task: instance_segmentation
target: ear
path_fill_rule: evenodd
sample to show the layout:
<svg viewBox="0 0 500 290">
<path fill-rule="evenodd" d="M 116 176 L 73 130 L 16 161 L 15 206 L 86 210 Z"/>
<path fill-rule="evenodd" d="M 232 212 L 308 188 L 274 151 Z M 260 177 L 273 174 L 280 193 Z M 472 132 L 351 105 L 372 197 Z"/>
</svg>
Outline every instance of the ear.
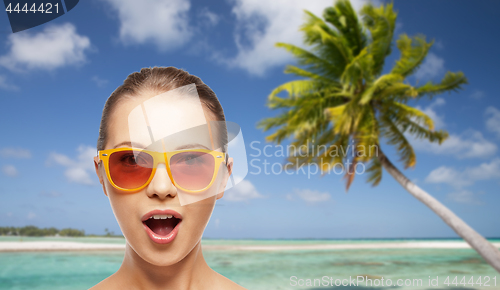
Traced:
<svg viewBox="0 0 500 290">
<path fill-rule="evenodd" d="M 228 157 L 227 166 L 226 164 L 227 171 L 221 182 L 221 186 L 219 188 L 223 189 L 222 190 L 218 195 L 217 193 L 217 199 L 219 199 L 223 197 L 224 193 L 224 189 L 225 189 L 229 178 L 232 173 L 233 162 L 233 158 L 231 156 L 229 159 Z"/>
<path fill-rule="evenodd" d="M 94 160 L 95 170 L 97 175 L 99 179 L 100 184 L 102 185 L 104 194 L 107 196 L 107 194 L 106 190 L 104 186 L 104 180 L 103 182 L 102 172 L 98 169 L 100 169 L 100 165 L 98 156 L 94 156 Z"/>
<path fill-rule="evenodd" d="M 99 181 L 102 185 L 103 183 L 102 177 L 99 170 L 99 161 L 98 156 L 94 156 L 94 160 L 95 170 L 97 175 L 99 179 Z"/>
</svg>

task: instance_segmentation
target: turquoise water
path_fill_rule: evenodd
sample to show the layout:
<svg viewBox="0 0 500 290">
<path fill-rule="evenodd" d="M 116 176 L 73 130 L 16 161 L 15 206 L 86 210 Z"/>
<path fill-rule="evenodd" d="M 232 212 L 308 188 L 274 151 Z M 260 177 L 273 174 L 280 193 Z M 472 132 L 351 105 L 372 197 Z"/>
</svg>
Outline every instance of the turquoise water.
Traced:
<svg viewBox="0 0 500 290">
<path fill-rule="evenodd" d="M 204 255 L 209 265 L 216 271 L 249 289 L 371 289 L 375 290 L 390 289 L 500 289 L 500 275 L 484 262 L 476 252 L 470 249 L 383 249 L 378 250 L 331 250 L 277 251 L 267 252 L 260 251 L 204 250 Z M 89 252 L 46 252 L 0 253 L 0 289 L 87 289 L 115 272 L 119 267 L 123 258 L 123 251 L 107 251 Z M 297 276 L 296 280 L 317 279 L 327 276 L 336 279 L 348 279 L 358 275 L 368 276 L 373 280 L 383 278 L 392 280 L 394 284 L 399 279 L 422 279 L 423 286 L 384 287 L 380 286 L 368 287 L 361 283 L 359 287 L 321 287 L 317 282 L 316 286 L 293 286 L 290 277 Z M 205 245 L 281 245 L 345 243 L 379 243 L 394 242 L 398 240 L 338 240 L 334 241 L 294 240 L 203 240 Z M 450 277 L 450 283 L 456 275 L 459 281 L 465 276 L 467 283 L 473 275 L 475 283 L 481 275 L 483 283 L 486 276 L 490 279 L 490 286 L 466 285 L 443 285 L 444 279 Z M 64 241 L 124 243 L 122 238 L 63 238 Z M 439 276 L 439 287 L 428 286 L 429 276 L 433 279 Z M 23 238 L 23 241 L 57 239 L 61 238 Z M 15 240 L 20 238 L 2 237 L 0 241 Z M 497 286 L 493 285 L 495 276 Z"/>
<path fill-rule="evenodd" d="M 26 241 L 30 242 L 35 241 L 55 241 L 70 242 L 93 243 L 112 243 L 125 244 L 125 239 L 117 237 L 118 238 L 112 237 L 113 238 L 105 237 L 48 237 L 29 237 L 7 236 L 0 236 L 0 242 L 9 242 Z"/>
</svg>

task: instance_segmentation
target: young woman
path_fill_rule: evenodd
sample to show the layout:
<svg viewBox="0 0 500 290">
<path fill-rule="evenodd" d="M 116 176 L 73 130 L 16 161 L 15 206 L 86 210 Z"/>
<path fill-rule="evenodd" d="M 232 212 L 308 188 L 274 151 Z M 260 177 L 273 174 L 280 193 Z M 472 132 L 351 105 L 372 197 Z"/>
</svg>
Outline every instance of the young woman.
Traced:
<svg viewBox="0 0 500 290">
<path fill-rule="evenodd" d="M 118 271 L 91 289 L 173 289 L 177 290 L 198 289 L 245 289 L 212 270 L 204 260 L 201 245 L 202 234 L 212 213 L 216 200 L 221 198 L 231 171 L 232 161 L 225 153 L 225 145 L 213 150 L 206 150 L 213 145 L 214 140 L 207 141 L 200 137 L 201 141 L 187 147 L 172 147 L 168 139 L 161 139 L 161 146 L 151 147 L 132 140 L 136 134 L 152 137 L 158 126 L 171 132 L 179 132 L 187 128 L 214 121 L 224 124 L 225 119 L 223 110 L 214 92 L 197 77 L 175 67 L 156 67 L 143 69 L 128 76 L 124 83 L 111 94 L 104 107 L 97 146 L 98 154 L 94 161 L 97 174 L 120 227 L 126 239 L 125 259 Z M 132 134 L 133 130 L 141 130 L 132 116 L 137 109 L 145 110 L 145 104 L 158 100 L 160 95 L 167 104 L 164 115 L 167 121 L 163 122 L 149 121 L 145 131 Z M 190 85 L 195 88 L 203 113 L 196 109 L 196 100 L 190 99 L 193 94 L 182 90 L 173 97 L 162 97 L 167 93 Z M 208 132 L 223 143 L 228 137 L 224 127 L 220 130 Z M 181 195 L 189 196 L 190 191 L 204 198 L 190 201 Z M 164 108 L 155 104 L 152 109 Z M 190 133 L 191 137 L 200 135 Z"/>
</svg>

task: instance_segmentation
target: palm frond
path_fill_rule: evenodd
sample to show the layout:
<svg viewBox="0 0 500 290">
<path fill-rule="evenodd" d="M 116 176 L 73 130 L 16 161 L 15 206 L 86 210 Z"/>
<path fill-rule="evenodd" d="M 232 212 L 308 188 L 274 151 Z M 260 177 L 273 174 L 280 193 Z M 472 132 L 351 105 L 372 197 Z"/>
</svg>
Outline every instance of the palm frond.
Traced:
<svg viewBox="0 0 500 290">
<path fill-rule="evenodd" d="M 320 18 L 308 11 L 305 11 L 307 19 L 305 24 L 300 28 L 304 33 L 304 40 L 305 44 L 311 46 L 314 53 L 324 59 L 326 59 L 334 65 L 336 69 L 337 77 L 340 77 L 347 63 L 349 63 L 352 58 L 352 53 L 346 40 L 337 32 L 331 28 Z"/>
<path fill-rule="evenodd" d="M 360 106 L 366 104 L 372 99 L 375 94 L 384 90 L 392 85 L 396 84 L 394 83 L 400 84 L 404 79 L 401 75 L 397 74 L 386 74 L 381 76 L 375 81 L 367 87 L 363 93 L 359 102 Z M 406 84 L 405 88 L 409 87 Z"/>
<path fill-rule="evenodd" d="M 417 36 L 413 39 L 404 34 L 403 33 L 397 41 L 397 46 L 400 51 L 401 55 L 399 60 L 397 60 L 390 74 L 398 74 L 402 76 L 406 77 L 410 75 L 415 72 L 420 65 L 421 65 L 433 43 L 427 43 L 424 36 Z"/>
<path fill-rule="evenodd" d="M 360 162 L 367 162 L 373 158 L 376 157 L 378 148 L 380 131 L 379 133 L 379 124 L 374 112 L 371 107 L 364 107 L 363 118 L 355 134 L 354 133 L 354 138 L 358 147 L 356 148 Z"/>
<path fill-rule="evenodd" d="M 408 84 L 401 82 L 394 82 L 389 84 L 382 90 L 373 96 L 372 95 L 372 99 L 376 100 L 395 101 L 402 102 L 406 102 L 410 99 L 415 98 L 419 95 L 418 94 L 417 90 L 412 86 Z"/>
<path fill-rule="evenodd" d="M 340 37 L 339 36 L 338 32 L 330 27 L 324 20 L 317 16 L 313 13 L 307 10 L 304 10 L 305 14 L 305 23 L 299 29 L 304 32 L 304 43 L 311 46 L 315 45 L 319 45 L 323 44 L 323 39 L 320 33 L 318 33 L 318 27 L 322 31 L 326 32 L 326 33 L 336 37 Z"/>
<path fill-rule="evenodd" d="M 284 112 L 275 117 L 270 117 L 263 119 L 257 123 L 257 128 L 264 130 L 262 131 L 267 131 L 273 128 L 278 127 L 285 125 L 288 121 L 290 117 L 290 115 L 292 111 L 287 111 L 289 112 Z"/>
<path fill-rule="evenodd" d="M 358 19 L 357 14 L 351 5 L 350 1 L 343 0 L 337 1 L 333 7 L 329 7 L 324 10 L 323 18 L 337 28 L 337 29 L 347 41 L 348 45 L 354 56 L 358 55 L 367 43 L 367 38 L 366 33 L 362 25 Z"/>
<path fill-rule="evenodd" d="M 335 138 L 329 140 L 333 140 L 333 143 L 327 143 L 326 149 L 324 153 L 320 155 L 321 160 L 317 160 L 324 175 L 332 170 L 334 170 L 335 165 L 342 164 L 343 167 L 343 162 L 346 157 L 344 154 L 343 148 L 348 148 L 349 141 L 349 137 L 345 135 L 340 135 L 334 134 Z"/>
<path fill-rule="evenodd" d="M 308 70 L 303 69 L 296 66 L 291 65 L 287 65 L 285 68 L 284 73 L 288 74 L 292 74 L 298 76 L 313 79 L 327 83 L 332 86 L 334 86 L 340 88 L 341 86 L 338 82 L 329 79 L 321 75 L 315 73 Z"/>
<path fill-rule="evenodd" d="M 432 119 L 428 115 L 416 108 L 397 102 L 391 102 L 391 107 L 394 109 L 398 110 L 399 115 L 398 119 L 412 119 L 421 124 L 424 124 L 430 131 L 434 130 L 434 123 Z"/>
<path fill-rule="evenodd" d="M 406 132 L 418 139 L 425 139 L 432 143 L 436 142 L 441 145 L 443 141 L 447 139 L 449 135 L 447 131 L 441 130 L 432 131 L 421 126 L 422 125 L 409 118 L 399 120 L 399 122 L 404 128 L 405 132 Z"/>
<path fill-rule="evenodd" d="M 275 46 L 286 50 L 292 54 L 297 58 L 298 64 L 307 67 L 307 69 L 318 74 L 322 74 L 326 77 L 328 77 L 331 79 L 337 79 L 340 75 L 342 70 L 335 63 L 331 63 L 330 61 L 319 56 L 311 52 L 297 46 L 290 44 L 278 42 Z"/>
<path fill-rule="evenodd" d="M 382 166 L 378 158 L 372 158 L 370 162 L 368 167 L 365 172 L 367 173 L 367 182 L 372 184 L 372 186 L 377 186 L 380 182 L 382 178 Z"/>
<path fill-rule="evenodd" d="M 447 72 L 445 76 L 439 84 L 434 84 L 431 80 L 424 85 L 416 88 L 419 98 L 426 96 L 432 97 L 438 94 L 445 92 L 457 91 L 462 89 L 462 85 L 468 83 L 467 79 L 462 72 L 452 73 L 454 72 Z"/>
<path fill-rule="evenodd" d="M 298 97 L 312 93 L 321 89 L 322 84 L 316 80 L 309 80 L 296 80 L 285 83 L 275 88 L 268 97 L 268 106 L 273 109 L 284 107 L 290 107 L 295 105 L 294 97 Z M 276 95 L 284 91 L 288 93 L 288 98 L 281 98 Z"/>
<path fill-rule="evenodd" d="M 369 53 L 367 48 L 364 48 L 358 55 L 354 57 L 350 63 L 345 67 L 344 72 L 341 77 L 341 81 L 346 84 L 354 85 L 364 82 L 362 80 L 371 81 L 372 75 L 372 71 L 373 62 L 372 55 Z"/>
<path fill-rule="evenodd" d="M 356 120 L 357 116 L 346 111 L 350 110 L 350 103 L 344 104 L 333 107 L 329 107 L 324 110 L 325 117 L 331 121 L 333 126 L 333 131 L 335 134 L 348 135 L 352 134 L 352 128 Z"/>
<path fill-rule="evenodd" d="M 413 148 L 406 138 L 403 133 L 391 119 L 386 115 L 381 116 L 381 121 L 383 136 L 388 139 L 388 144 L 397 146 L 396 149 L 401 161 L 404 163 L 405 168 L 411 167 L 415 166 L 416 162 L 416 156 Z"/>
<path fill-rule="evenodd" d="M 363 19 L 364 25 L 370 30 L 372 41 L 368 46 L 370 52 L 373 56 L 373 73 L 376 77 L 380 74 L 383 68 L 385 59 L 391 52 L 391 46 L 397 15 L 394 11 L 392 2 L 377 8 L 370 4 L 365 5 L 361 10 L 361 14 Z"/>
</svg>

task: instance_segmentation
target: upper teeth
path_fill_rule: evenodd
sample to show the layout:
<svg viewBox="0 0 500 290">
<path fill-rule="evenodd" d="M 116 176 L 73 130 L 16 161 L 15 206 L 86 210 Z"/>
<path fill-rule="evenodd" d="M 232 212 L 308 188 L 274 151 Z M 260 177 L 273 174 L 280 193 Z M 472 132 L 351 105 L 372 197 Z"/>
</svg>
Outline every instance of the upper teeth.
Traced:
<svg viewBox="0 0 500 290">
<path fill-rule="evenodd" d="M 164 219 L 171 218 L 174 216 L 170 215 L 154 215 L 149 218 L 151 219 Z"/>
</svg>

